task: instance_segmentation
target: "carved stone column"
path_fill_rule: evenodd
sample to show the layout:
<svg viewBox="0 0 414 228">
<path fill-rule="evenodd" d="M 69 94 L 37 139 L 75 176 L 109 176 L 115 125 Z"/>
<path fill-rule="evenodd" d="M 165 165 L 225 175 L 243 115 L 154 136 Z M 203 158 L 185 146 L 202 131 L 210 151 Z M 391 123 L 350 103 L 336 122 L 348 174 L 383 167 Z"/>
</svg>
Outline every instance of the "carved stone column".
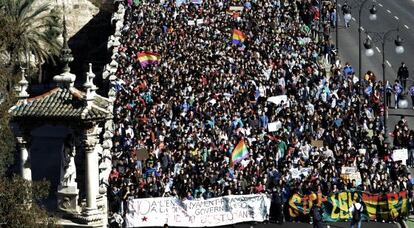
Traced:
<svg viewBox="0 0 414 228">
<path fill-rule="evenodd" d="M 18 136 L 16 137 L 18 146 L 20 153 L 20 160 L 21 158 L 20 167 L 21 174 L 24 180 L 32 181 L 32 175 L 30 161 L 29 145 L 28 141 L 27 136 Z"/>
<path fill-rule="evenodd" d="M 102 222 L 102 215 L 99 211 L 97 205 L 97 200 L 99 185 L 98 155 L 98 153 L 95 147 L 98 142 L 98 138 L 99 134 L 102 129 L 96 125 L 84 131 L 83 140 L 83 144 L 85 152 L 86 164 L 85 173 L 86 171 L 86 177 L 85 181 L 86 187 L 86 207 L 82 214 L 85 218 L 87 224 L 93 224 Z"/>
</svg>

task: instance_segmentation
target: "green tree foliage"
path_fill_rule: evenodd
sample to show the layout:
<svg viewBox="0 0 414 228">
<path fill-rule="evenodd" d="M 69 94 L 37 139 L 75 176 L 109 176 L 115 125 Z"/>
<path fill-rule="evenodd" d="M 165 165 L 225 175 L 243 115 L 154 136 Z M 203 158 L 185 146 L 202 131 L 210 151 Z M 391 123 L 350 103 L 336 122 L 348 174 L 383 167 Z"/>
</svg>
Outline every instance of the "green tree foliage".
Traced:
<svg viewBox="0 0 414 228">
<path fill-rule="evenodd" d="M 11 178 L 5 177 L 5 172 L 12 163 L 15 151 L 16 150 L 14 136 L 10 128 L 8 110 L 16 101 L 14 90 L 16 82 L 20 80 L 19 68 L 26 65 L 29 56 L 35 56 L 30 59 L 40 66 L 40 64 L 49 60 L 53 60 L 53 57 L 58 55 L 61 48 L 61 44 L 57 38 L 61 32 L 61 26 L 59 12 L 51 8 L 49 3 L 43 3 L 49 1 L 33 0 L 0 0 L 0 227 L 44 227 L 53 226 L 53 221 L 47 212 L 41 205 L 41 200 L 47 196 L 49 187 L 46 182 L 28 182 L 17 176 Z"/>
<path fill-rule="evenodd" d="M 16 101 L 13 91 L 13 87 L 18 77 L 12 74 L 12 69 L 3 67 L 5 68 L 0 68 L 0 176 L 2 176 L 13 162 L 13 154 L 16 148 L 15 139 L 13 134 L 9 126 L 9 117 L 8 110 Z"/>
<path fill-rule="evenodd" d="M 49 216 L 45 210 L 40 205 L 41 200 L 46 198 L 48 194 L 49 185 L 46 181 L 36 182 L 29 182 L 17 176 L 10 178 L 0 178 L 0 223 L 2 227 L 18 228 L 22 228 L 50 227 L 54 227 L 55 219 Z"/>
<path fill-rule="evenodd" d="M 57 38 L 61 32 L 61 26 L 59 14 L 57 10 L 52 9 L 49 3 L 43 3 L 39 0 L 0 0 L 0 51 L 9 56 L 9 64 L 15 64 L 19 66 L 26 62 L 29 57 L 33 55 L 37 63 L 42 63 L 47 61 L 58 55 L 61 48 L 61 44 Z"/>
<path fill-rule="evenodd" d="M 39 68 L 41 64 L 49 60 L 53 60 L 54 56 L 58 56 L 60 50 L 62 46 L 58 38 L 61 33 L 62 27 L 60 21 L 61 13 L 55 9 L 53 9 L 47 1 L 35 0 L 0 0 L 0 175 L 2 175 L 13 160 L 13 153 L 15 149 L 15 143 L 13 135 L 8 125 L 9 119 L 8 110 L 15 102 L 13 91 L 15 85 L 20 77 L 19 70 L 21 66 L 25 67 L 29 57 L 34 56 L 31 60 L 35 62 Z M 30 71 L 35 74 L 35 71 Z"/>
</svg>

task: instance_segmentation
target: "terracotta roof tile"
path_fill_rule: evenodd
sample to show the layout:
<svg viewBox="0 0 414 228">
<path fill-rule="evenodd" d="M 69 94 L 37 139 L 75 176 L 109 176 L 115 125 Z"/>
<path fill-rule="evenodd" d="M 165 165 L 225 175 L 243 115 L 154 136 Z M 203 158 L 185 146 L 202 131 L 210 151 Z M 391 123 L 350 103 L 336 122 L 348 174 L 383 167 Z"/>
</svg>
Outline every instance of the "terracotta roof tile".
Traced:
<svg viewBox="0 0 414 228">
<path fill-rule="evenodd" d="M 84 117 L 81 115 L 87 107 L 86 102 L 83 98 L 83 92 L 76 89 L 72 89 L 60 88 L 58 87 L 38 96 L 27 99 L 27 103 L 20 101 L 14 106 L 11 108 L 10 112 L 13 118 L 17 119 L 18 118 L 36 118 L 59 119 L 67 118 L 74 119 L 102 119 L 111 116 L 110 111 L 107 111 L 107 107 L 102 105 L 109 105 L 105 98 L 98 96 L 93 105 L 89 109 Z"/>
</svg>

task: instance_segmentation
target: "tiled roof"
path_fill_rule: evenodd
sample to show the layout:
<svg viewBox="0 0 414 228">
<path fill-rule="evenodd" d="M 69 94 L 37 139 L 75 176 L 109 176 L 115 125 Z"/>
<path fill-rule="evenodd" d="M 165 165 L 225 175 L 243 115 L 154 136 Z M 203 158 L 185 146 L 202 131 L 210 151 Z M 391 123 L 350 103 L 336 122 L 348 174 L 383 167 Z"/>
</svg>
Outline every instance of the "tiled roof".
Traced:
<svg viewBox="0 0 414 228">
<path fill-rule="evenodd" d="M 27 103 L 21 100 L 14 106 L 10 110 L 12 117 L 16 119 L 21 118 L 63 119 L 72 119 L 87 120 L 107 118 L 111 116 L 110 112 L 107 108 L 106 98 L 101 97 L 97 95 L 91 107 L 87 108 L 86 101 L 83 97 L 84 93 L 74 88 L 69 89 L 57 87 L 39 96 L 27 99 Z"/>
</svg>

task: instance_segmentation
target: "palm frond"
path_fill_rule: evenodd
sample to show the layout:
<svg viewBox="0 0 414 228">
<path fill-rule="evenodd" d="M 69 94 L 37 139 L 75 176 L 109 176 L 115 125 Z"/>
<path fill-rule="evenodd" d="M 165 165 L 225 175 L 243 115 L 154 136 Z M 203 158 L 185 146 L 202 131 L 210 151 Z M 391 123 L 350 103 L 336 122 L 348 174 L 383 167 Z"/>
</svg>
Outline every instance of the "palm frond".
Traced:
<svg viewBox="0 0 414 228">
<path fill-rule="evenodd" d="M 40 0 L 0 0 L 0 17 L 9 28 L 4 28 L 5 32 L 0 33 L 0 42 L 2 42 L 1 48 L 9 52 L 12 61 L 17 61 L 19 64 L 28 53 L 32 53 L 35 57 L 37 61 L 43 62 L 58 54 L 61 47 L 58 37 L 62 30 L 59 22 L 60 18 L 59 12 L 52 9 L 49 3 L 41 3 Z"/>
</svg>

